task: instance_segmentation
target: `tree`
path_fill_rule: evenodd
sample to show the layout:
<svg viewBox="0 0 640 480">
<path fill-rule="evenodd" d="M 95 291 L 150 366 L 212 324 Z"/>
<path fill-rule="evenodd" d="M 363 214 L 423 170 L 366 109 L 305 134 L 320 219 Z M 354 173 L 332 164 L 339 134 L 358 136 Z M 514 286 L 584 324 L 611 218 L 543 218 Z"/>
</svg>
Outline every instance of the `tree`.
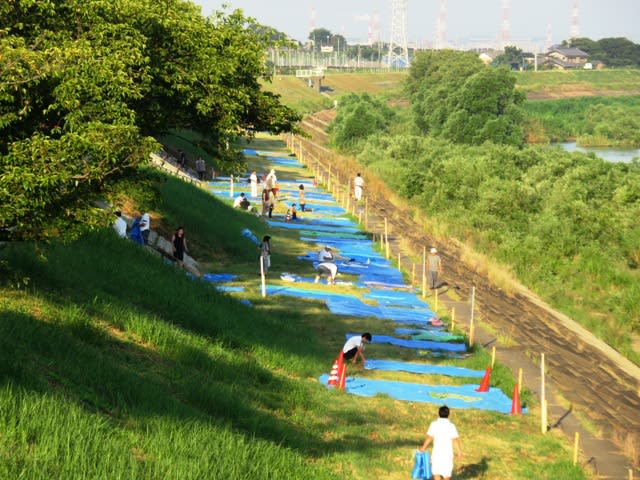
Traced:
<svg viewBox="0 0 640 480">
<path fill-rule="evenodd" d="M 144 161 L 158 145 L 154 138 L 173 128 L 190 128 L 211 137 L 217 150 L 226 150 L 230 139 L 267 129 L 276 133 L 292 129 L 298 117 L 279 103 L 277 95 L 261 90 L 259 78 L 270 79 L 262 56 L 274 30 L 258 26 L 239 12 L 219 12 L 207 21 L 193 4 L 176 0 L 157 2 L 146 0 L 61 0 L 57 2 L 18 0 L 0 3 L 0 206 L 0 229 L 10 238 L 37 238 L 76 232 L 101 222 L 99 214 L 90 208 L 90 202 Z"/>
<path fill-rule="evenodd" d="M 493 64 L 497 66 L 502 65 L 506 65 L 511 66 L 515 64 L 521 65 L 523 58 L 523 50 L 518 48 L 514 46 L 505 46 L 504 53 L 498 56 L 494 59 Z"/>
</svg>

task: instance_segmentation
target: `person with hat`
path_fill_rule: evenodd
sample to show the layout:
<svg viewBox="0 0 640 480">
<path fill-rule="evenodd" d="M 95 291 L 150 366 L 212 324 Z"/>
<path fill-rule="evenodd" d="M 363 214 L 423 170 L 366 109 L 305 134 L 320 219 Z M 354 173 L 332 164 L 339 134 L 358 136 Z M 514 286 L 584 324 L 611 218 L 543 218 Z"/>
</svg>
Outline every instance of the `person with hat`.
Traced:
<svg viewBox="0 0 640 480">
<path fill-rule="evenodd" d="M 317 273 L 315 279 L 315 283 L 318 283 L 322 275 L 328 275 L 328 284 L 334 284 L 338 271 L 338 267 L 334 262 L 335 258 L 331 247 L 326 246 L 318 252 L 317 262 L 318 260 Z"/>
<path fill-rule="evenodd" d="M 429 285 L 432 290 L 438 287 L 438 275 L 442 273 L 442 264 L 440 256 L 437 253 L 437 249 L 434 247 L 430 249 L 430 253 L 428 257 L 429 277 Z"/>
</svg>

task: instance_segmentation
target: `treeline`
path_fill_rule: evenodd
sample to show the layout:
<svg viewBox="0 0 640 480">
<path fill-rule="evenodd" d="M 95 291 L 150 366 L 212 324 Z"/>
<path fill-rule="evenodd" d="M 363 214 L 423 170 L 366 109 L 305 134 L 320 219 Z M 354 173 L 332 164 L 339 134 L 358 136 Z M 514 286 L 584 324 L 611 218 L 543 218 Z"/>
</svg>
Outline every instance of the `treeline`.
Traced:
<svg viewBox="0 0 640 480">
<path fill-rule="evenodd" d="M 582 37 L 563 41 L 561 45 L 564 47 L 574 47 L 588 53 L 592 62 L 597 61 L 604 63 L 607 67 L 640 67 L 640 44 L 637 44 L 626 38 L 622 37 L 605 38 L 598 40 Z"/>
<path fill-rule="evenodd" d="M 264 49 L 273 44 L 274 32 L 244 17 L 240 11 L 218 14 L 206 20 L 194 4 L 180 0 L 161 1 L 62 0 L 54 2 L 15 0 L 0 4 L 0 235 L 11 238 L 39 238 L 66 233 L 103 223 L 99 211 L 91 208 L 91 203 L 148 158 L 149 153 L 160 146 L 154 139 L 172 129 L 192 129 L 211 139 L 206 149 L 221 160 L 238 161 L 228 146 L 237 135 L 250 135 L 259 130 L 278 132 L 292 129 L 298 118 L 290 109 L 281 105 L 277 96 L 261 89 L 259 80 L 270 78 L 263 57 Z"/>
<path fill-rule="evenodd" d="M 424 68 L 412 68 L 407 87 L 412 100 L 410 114 L 396 112 L 390 125 L 378 125 L 377 131 L 350 128 L 347 124 L 380 115 L 385 109 L 370 99 L 349 99 L 349 111 L 362 110 L 361 115 L 345 115 L 340 109 L 332 130 L 333 144 L 354 154 L 393 189 L 419 207 L 430 216 L 446 225 L 451 234 L 468 241 L 494 258 L 511 266 L 519 278 L 638 362 L 640 358 L 631 348 L 628 333 L 640 330 L 640 270 L 640 223 L 640 163 L 612 164 L 595 157 L 545 147 L 523 146 L 512 140 L 521 120 L 519 115 L 511 116 L 511 109 L 520 107 L 509 82 L 493 82 L 490 87 L 478 80 L 486 75 L 472 66 L 462 53 L 435 52 L 426 57 Z M 460 132 L 442 128 L 457 110 Z M 462 96 L 474 101 L 475 109 L 465 109 L 454 100 Z M 346 139 L 336 133 L 351 131 L 363 136 Z M 478 132 L 487 132 L 484 143 Z M 473 129 L 465 129 L 467 122 L 473 124 Z"/>
</svg>

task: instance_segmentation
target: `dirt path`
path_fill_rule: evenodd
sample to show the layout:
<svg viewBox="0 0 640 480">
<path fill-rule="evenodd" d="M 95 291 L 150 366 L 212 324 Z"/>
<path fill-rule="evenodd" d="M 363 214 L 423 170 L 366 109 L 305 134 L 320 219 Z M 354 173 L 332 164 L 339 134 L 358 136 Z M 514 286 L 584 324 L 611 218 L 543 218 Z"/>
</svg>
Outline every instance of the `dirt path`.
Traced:
<svg viewBox="0 0 640 480">
<path fill-rule="evenodd" d="M 503 345 L 484 330 L 478 334 L 479 343 L 496 345 L 499 360 L 514 370 L 523 368 L 526 387 L 538 394 L 540 352 L 545 354 L 547 368 L 549 415 L 550 428 L 561 428 L 573 439 L 574 432 L 579 431 L 585 460 L 602 478 L 628 478 L 630 463 L 640 464 L 640 369 L 614 351 L 567 317 L 555 311 L 524 289 L 514 294 L 507 294 L 464 262 L 461 248 L 453 241 L 441 247 L 441 256 L 446 270 L 445 279 L 457 294 L 441 299 L 448 308 L 456 306 L 456 320 L 464 322 L 470 318 L 468 300 L 472 286 L 476 289 L 476 312 L 500 338 L 509 337 L 516 346 Z M 410 212 L 403 211 L 389 200 L 391 193 L 368 198 L 369 230 L 379 233 L 383 228 L 383 217 L 388 218 L 391 250 L 419 257 L 424 246 L 441 245 L 416 227 Z M 327 139 L 324 129 L 332 117 L 332 112 L 323 112 L 302 123 L 311 140 L 300 139 L 298 145 L 303 148 L 303 157 L 319 165 L 318 160 L 326 167 L 331 164 L 331 174 L 339 179 L 352 177 L 353 162 L 343 158 L 338 161 L 335 155 L 322 149 Z M 583 424 L 592 424 L 598 432 L 596 436 L 593 427 L 586 431 Z"/>
</svg>

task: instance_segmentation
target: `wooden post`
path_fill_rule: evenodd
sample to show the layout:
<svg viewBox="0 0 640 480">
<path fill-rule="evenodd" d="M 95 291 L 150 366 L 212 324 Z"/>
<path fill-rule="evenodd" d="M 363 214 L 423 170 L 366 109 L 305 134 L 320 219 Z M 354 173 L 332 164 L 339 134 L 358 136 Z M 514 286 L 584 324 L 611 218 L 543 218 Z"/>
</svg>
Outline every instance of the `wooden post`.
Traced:
<svg viewBox="0 0 640 480">
<path fill-rule="evenodd" d="M 522 392 L 522 388 L 523 372 L 522 368 L 519 368 L 518 373 L 518 391 L 520 395 Z"/>
<path fill-rule="evenodd" d="M 436 289 L 434 290 L 435 304 L 435 312 L 437 316 L 438 306 L 438 290 Z"/>
<path fill-rule="evenodd" d="M 451 324 L 450 329 L 452 333 L 455 327 L 455 307 L 453 307 L 451 311 Z"/>
<path fill-rule="evenodd" d="M 492 370 L 494 368 L 496 352 L 496 348 L 494 345 L 492 348 L 491 366 Z"/>
<path fill-rule="evenodd" d="M 540 367 L 541 377 L 541 430 L 542 434 L 547 434 L 547 413 L 545 385 L 545 357 L 544 353 L 541 353 Z"/>
<path fill-rule="evenodd" d="M 401 254 L 399 250 L 398 255 L 398 269 L 401 273 L 402 268 L 401 265 Z"/>
<path fill-rule="evenodd" d="M 578 460 L 579 440 L 580 436 L 579 432 L 575 432 L 574 442 L 573 461 L 573 465 L 577 465 Z"/>
<path fill-rule="evenodd" d="M 232 198 L 234 197 L 234 188 L 233 179 L 233 175 L 231 175 L 230 178 L 230 191 L 229 195 L 231 199 Z"/>
<path fill-rule="evenodd" d="M 390 248 L 389 244 L 388 235 L 386 231 L 385 234 L 385 240 L 386 248 L 385 246 L 386 259 L 389 259 L 390 257 Z"/>
<path fill-rule="evenodd" d="M 261 282 L 261 288 L 262 298 L 266 297 L 266 279 L 264 269 L 264 261 L 262 256 L 261 255 L 259 260 L 260 262 Z"/>
<path fill-rule="evenodd" d="M 475 287 L 476 286 L 472 287 L 471 302 L 470 324 L 469 331 L 469 345 L 473 347 L 474 341 L 474 321 L 475 299 Z"/>
<path fill-rule="evenodd" d="M 361 226 L 362 222 L 362 212 L 361 210 L 358 214 L 358 222 Z"/>
<path fill-rule="evenodd" d="M 388 224 L 387 217 L 385 217 L 384 220 L 384 228 L 385 238 L 388 238 Z"/>
<path fill-rule="evenodd" d="M 629 468 L 628 473 L 629 474 L 628 477 L 629 480 L 633 480 L 634 476 L 633 469 L 631 468 Z"/>
<path fill-rule="evenodd" d="M 423 247 L 423 252 L 422 273 L 422 298 L 426 298 L 427 281 L 426 276 L 426 247 Z"/>
<path fill-rule="evenodd" d="M 416 265 L 414 261 L 412 264 L 412 286 L 416 285 L 415 284 L 416 278 Z"/>
</svg>

